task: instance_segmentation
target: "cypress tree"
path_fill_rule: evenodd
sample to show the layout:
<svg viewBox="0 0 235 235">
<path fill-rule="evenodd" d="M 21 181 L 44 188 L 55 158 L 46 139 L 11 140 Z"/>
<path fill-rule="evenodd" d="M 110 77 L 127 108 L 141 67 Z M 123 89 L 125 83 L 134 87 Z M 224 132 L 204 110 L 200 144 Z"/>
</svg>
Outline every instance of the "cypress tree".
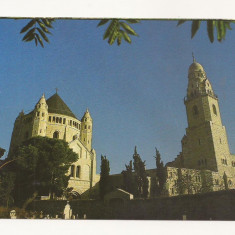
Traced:
<svg viewBox="0 0 235 235">
<path fill-rule="evenodd" d="M 145 168 L 145 161 L 142 161 L 141 157 L 140 156 L 137 152 L 137 148 L 135 145 L 135 148 L 133 156 L 134 163 L 135 181 L 137 186 L 136 195 L 138 197 L 140 197 L 147 198 L 148 194 L 148 181 L 147 174 Z"/>
<path fill-rule="evenodd" d="M 123 179 L 123 189 L 130 193 L 134 195 L 136 194 L 136 184 L 134 178 L 133 172 L 132 159 L 129 163 L 129 165 L 125 165 L 126 169 L 127 170 L 122 171 Z"/>
<path fill-rule="evenodd" d="M 156 149 L 156 156 L 155 155 L 156 163 L 156 174 L 158 183 L 157 186 L 156 194 L 159 195 L 163 192 L 165 181 L 166 183 L 166 170 L 164 166 L 163 161 L 161 161 L 161 157 L 160 153 L 157 149 L 158 148 L 154 148 Z"/>
<path fill-rule="evenodd" d="M 109 192 L 111 188 L 110 183 L 109 175 L 110 171 L 109 162 L 106 156 L 101 155 L 101 171 L 100 176 L 99 189 L 100 197 L 103 201 L 104 197 L 104 195 Z"/>
</svg>

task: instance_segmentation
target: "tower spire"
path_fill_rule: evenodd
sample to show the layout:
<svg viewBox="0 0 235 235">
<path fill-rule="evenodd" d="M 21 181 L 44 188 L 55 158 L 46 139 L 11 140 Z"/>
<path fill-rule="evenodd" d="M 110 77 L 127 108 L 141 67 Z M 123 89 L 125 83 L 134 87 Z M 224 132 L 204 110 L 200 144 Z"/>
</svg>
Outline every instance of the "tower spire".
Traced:
<svg viewBox="0 0 235 235">
<path fill-rule="evenodd" d="M 194 64 L 196 62 L 193 51 L 192 53 L 193 60 Z"/>
</svg>

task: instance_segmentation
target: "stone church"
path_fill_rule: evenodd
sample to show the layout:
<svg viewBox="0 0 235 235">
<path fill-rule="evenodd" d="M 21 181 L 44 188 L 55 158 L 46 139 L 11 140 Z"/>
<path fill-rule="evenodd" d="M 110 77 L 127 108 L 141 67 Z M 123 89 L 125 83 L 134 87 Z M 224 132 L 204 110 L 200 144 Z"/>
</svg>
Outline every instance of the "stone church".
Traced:
<svg viewBox="0 0 235 235">
<path fill-rule="evenodd" d="M 81 120 L 78 120 L 77 118 L 57 93 L 46 100 L 44 93 L 35 106 L 35 108 L 30 113 L 26 114 L 22 111 L 18 116 L 15 121 L 9 152 L 10 156 L 13 150 L 13 149 L 27 139 L 35 136 L 39 136 L 51 138 L 62 139 L 68 142 L 69 146 L 74 152 L 78 154 L 79 158 L 76 163 L 75 161 L 69 169 L 70 178 L 68 187 L 73 187 L 73 190 L 80 195 L 95 185 L 99 180 L 99 175 L 96 174 L 96 153 L 92 146 L 92 118 L 87 108 Z"/>
</svg>

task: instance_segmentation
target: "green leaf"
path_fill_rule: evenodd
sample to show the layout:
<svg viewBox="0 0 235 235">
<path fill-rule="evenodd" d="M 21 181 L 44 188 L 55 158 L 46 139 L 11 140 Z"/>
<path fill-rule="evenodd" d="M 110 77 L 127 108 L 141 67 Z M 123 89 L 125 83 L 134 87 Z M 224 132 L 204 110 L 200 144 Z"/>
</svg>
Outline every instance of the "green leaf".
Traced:
<svg viewBox="0 0 235 235">
<path fill-rule="evenodd" d="M 22 41 L 23 39 L 23 41 L 27 39 L 25 38 L 28 38 L 31 34 L 32 36 L 35 30 L 35 28 L 31 28 L 33 29 L 29 30 L 23 38 Z"/>
<path fill-rule="evenodd" d="M 103 38 L 104 40 L 109 37 L 110 37 L 110 36 L 115 29 L 116 31 L 116 27 L 118 23 L 118 21 L 116 20 L 112 20 L 105 32 Z"/>
<path fill-rule="evenodd" d="M 200 26 L 201 21 L 199 20 L 193 20 L 192 24 L 191 33 L 191 38 L 193 38 L 198 30 Z"/>
<path fill-rule="evenodd" d="M 118 35 L 118 31 L 116 30 L 114 30 L 110 36 L 108 42 L 111 46 L 112 45 L 116 39 Z"/>
<path fill-rule="evenodd" d="M 210 40 L 211 43 L 213 43 L 214 39 L 214 27 L 213 20 L 207 20 L 207 28 L 208 36 Z"/>
<path fill-rule="evenodd" d="M 221 39 L 221 31 L 219 26 L 219 22 L 218 21 L 214 21 L 214 25 L 216 26 L 217 34 L 217 40 L 220 41 L 221 41 L 222 37 Z"/>
<path fill-rule="evenodd" d="M 38 31 L 46 42 L 49 42 L 49 40 L 46 35 L 41 29 L 37 27 L 37 29 Z"/>
<path fill-rule="evenodd" d="M 36 20 L 34 19 L 32 20 L 24 27 L 22 29 L 20 32 L 21 33 L 23 33 L 30 29 L 36 22 Z"/>
<path fill-rule="evenodd" d="M 47 27 L 52 28 L 53 28 L 51 24 L 52 21 L 51 21 L 47 19 L 41 19 L 42 21 Z"/>
<path fill-rule="evenodd" d="M 230 30 L 232 30 L 232 29 L 230 25 L 231 22 L 227 21 L 224 21 L 225 25 L 226 28 Z"/>
<path fill-rule="evenodd" d="M 117 45 L 120 46 L 121 45 L 122 37 L 123 37 L 121 33 L 119 31 L 117 39 Z"/>
<path fill-rule="evenodd" d="M 216 24 L 217 34 L 217 39 L 220 43 L 222 40 L 223 39 L 224 39 L 226 31 L 225 33 L 225 29 L 224 24 L 222 20 L 217 20 L 215 21 L 214 22 L 215 26 Z"/>
<path fill-rule="evenodd" d="M 38 23 L 42 30 L 47 33 L 51 34 L 46 27 L 42 22 L 38 21 Z"/>
<path fill-rule="evenodd" d="M 121 30 L 120 29 L 120 33 L 121 33 L 123 37 L 126 42 L 131 43 L 131 39 L 125 31 Z"/>
<path fill-rule="evenodd" d="M 219 21 L 221 30 L 221 35 L 222 39 L 225 39 L 226 32 L 226 28 L 224 22 L 225 21 Z"/>
<path fill-rule="evenodd" d="M 98 23 L 97 27 L 101 26 L 105 24 L 110 20 L 108 19 L 102 19 L 101 21 L 100 19 L 99 25 Z"/>
<path fill-rule="evenodd" d="M 141 21 L 138 19 L 125 19 L 125 21 L 132 24 L 135 23 L 139 23 Z"/>
<path fill-rule="evenodd" d="M 188 20 L 179 20 L 177 24 L 177 26 L 178 26 L 186 22 Z"/>
<path fill-rule="evenodd" d="M 125 31 L 129 34 L 136 36 L 138 36 L 136 32 L 127 24 L 123 22 L 120 22 L 120 24 Z"/>
<path fill-rule="evenodd" d="M 34 38 L 34 34 L 29 35 L 24 41 L 27 42 L 32 41 Z"/>
</svg>

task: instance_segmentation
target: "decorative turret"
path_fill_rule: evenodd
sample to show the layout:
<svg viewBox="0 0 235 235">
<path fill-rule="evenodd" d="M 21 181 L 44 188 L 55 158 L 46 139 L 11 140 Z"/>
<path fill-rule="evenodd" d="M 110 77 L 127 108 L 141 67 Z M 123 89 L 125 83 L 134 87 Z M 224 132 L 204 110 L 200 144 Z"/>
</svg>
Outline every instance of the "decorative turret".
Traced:
<svg viewBox="0 0 235 235">
<path fill-rule="evenodd" d="M 92 119 L 90 114 L 88 110 L 89 109 L 87 109 L 83 116 L 81 120 L 81 142 L 86 146 L 89 151 L 91 151 L 92 147 Z"/>
<path fill-rule="evenodd" d="M 48 106 L 46 102 L 46 100 L 44 95 L 44 93 L 38 102 L 35 106 L 34 113 L 34 118 L 33 129 L 32 136 L 46 136 L 46 130 L 47 124 L 46 124 L 48 117 Z"/>
</svg>

